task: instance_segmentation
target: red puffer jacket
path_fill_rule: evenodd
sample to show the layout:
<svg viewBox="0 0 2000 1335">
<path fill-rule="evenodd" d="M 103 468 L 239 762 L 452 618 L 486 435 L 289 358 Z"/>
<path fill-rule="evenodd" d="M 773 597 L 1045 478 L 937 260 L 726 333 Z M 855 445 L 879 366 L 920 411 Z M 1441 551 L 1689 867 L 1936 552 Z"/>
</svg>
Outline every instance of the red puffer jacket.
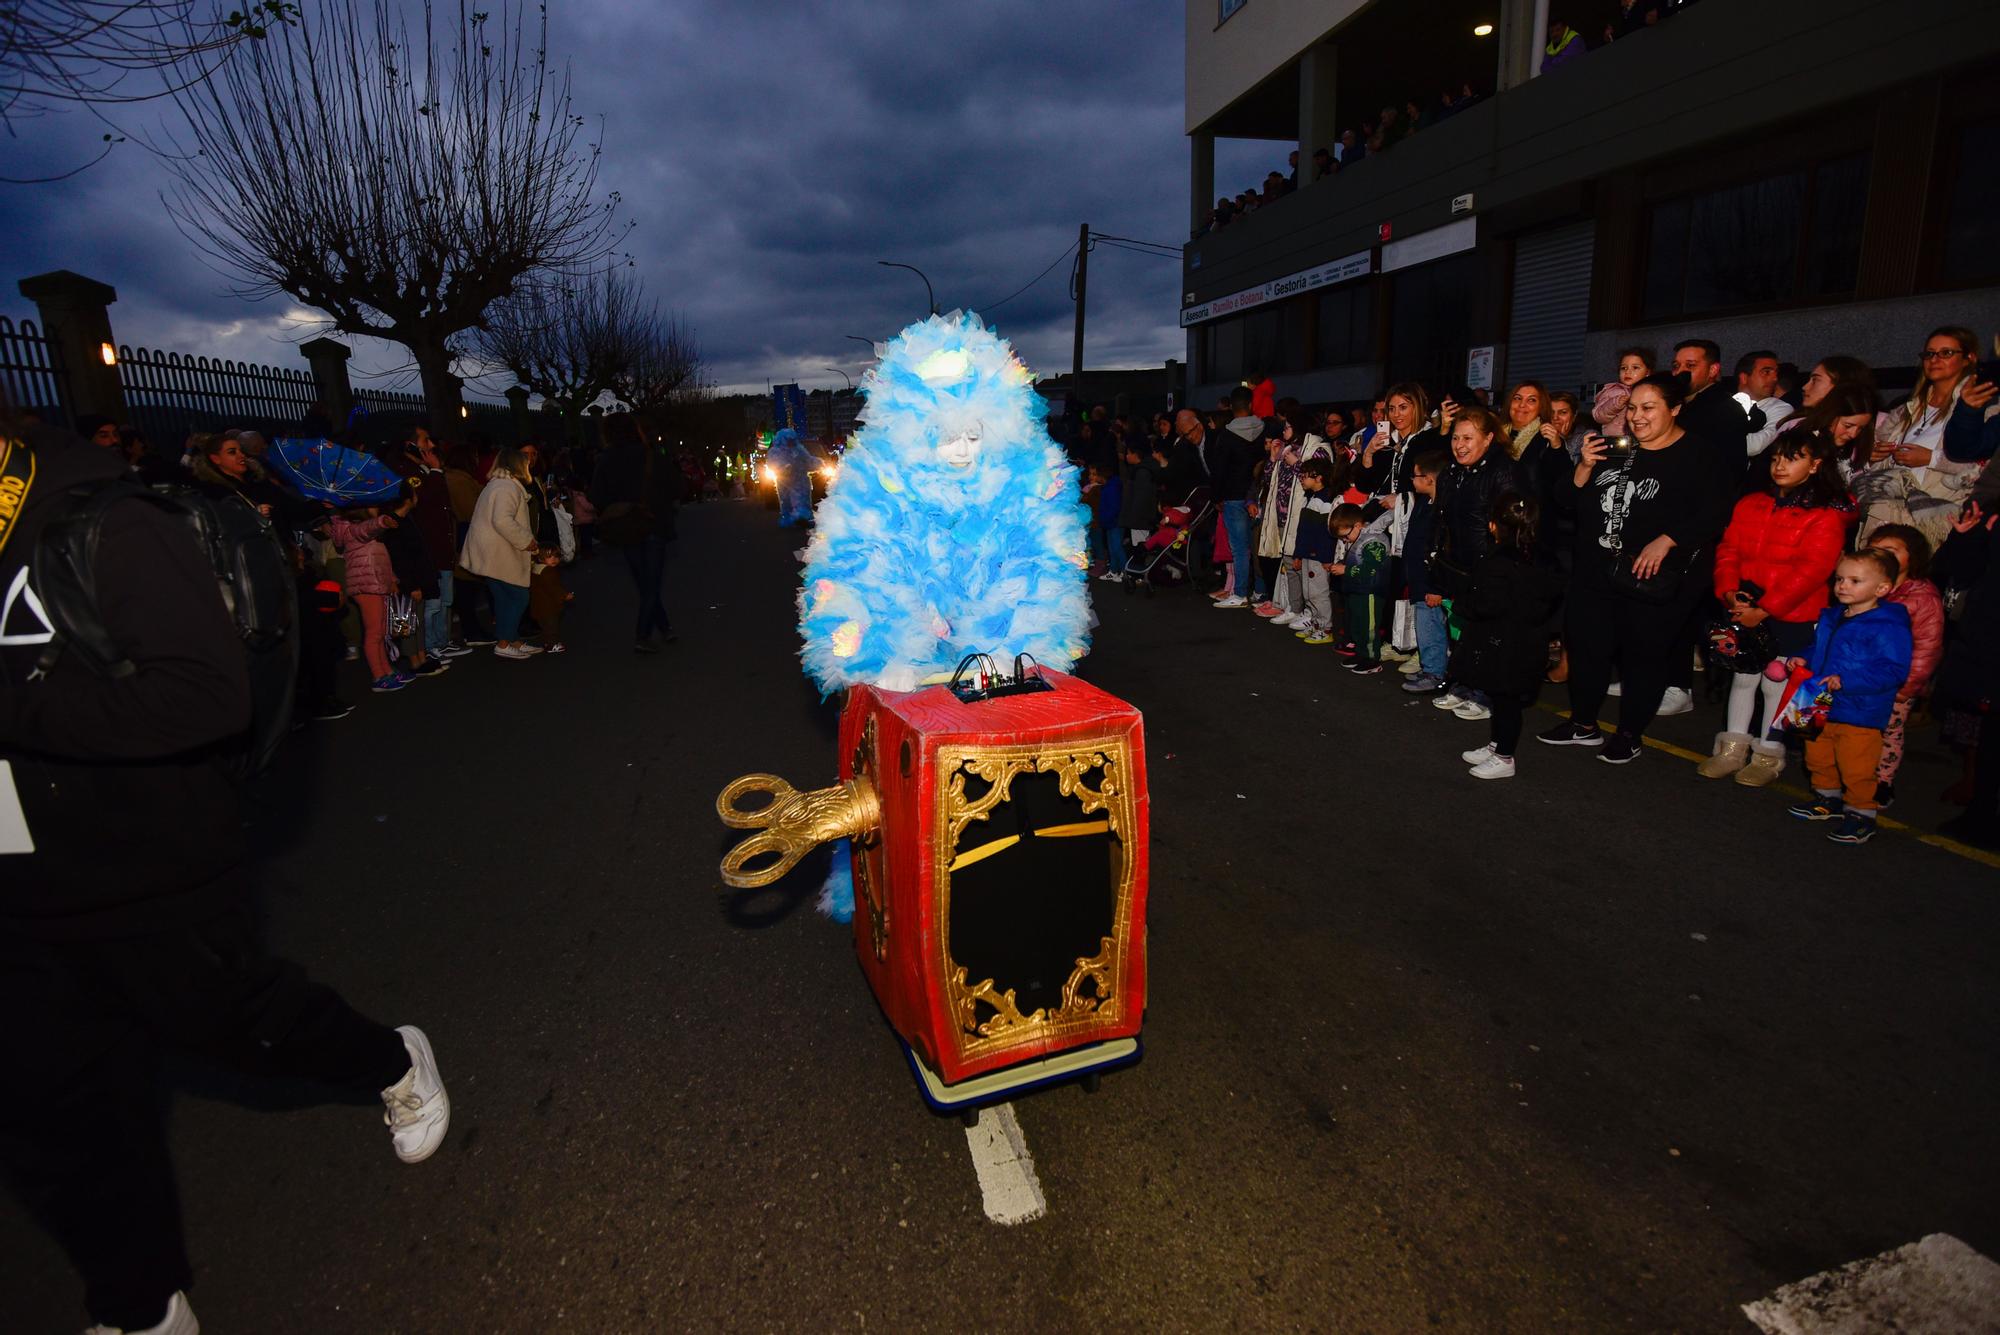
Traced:
<svg viewBox="0 0 2000 1335">
<path fill-rule="evenodd" d="M 1884 601 L 1900 604 L 1908 614 L 1912 626 L 1913 651 L 1910 672 L 1903 687 L 1898 692 L 1898 699 L 1910 699 L 1922 693 L 1940 661 L 1945 621 L 1941 597 L 1935 585 L 1927 579 L 1912 578 L 1897 586 Z"/>
<path fill-rule="evenodd" d="M 1774 619 L 1789 622 L 1813 622 L 1829 602 L 1829 583 L 1858 514 L 1848 500 L 1836 505 L 1809 505 L 1797 499 L 1782 500 L 1766 492 L 1757 492 L 1740 499 L 1717 549 L 1714 576 L 1716 595 L 1725 599 L 1747 581 L 1763 590 L 1756 603 Z"/>
</svg>

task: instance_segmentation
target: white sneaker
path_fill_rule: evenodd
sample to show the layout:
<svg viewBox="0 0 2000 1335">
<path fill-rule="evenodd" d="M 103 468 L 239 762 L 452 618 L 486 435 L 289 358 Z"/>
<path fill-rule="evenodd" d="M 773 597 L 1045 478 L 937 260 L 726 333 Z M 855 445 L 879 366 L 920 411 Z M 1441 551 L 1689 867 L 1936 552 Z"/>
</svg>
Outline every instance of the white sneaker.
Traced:
<svg viewBox="0 0 2000 1335">
<path fill-rule="evenodd" d="M 1607 696 L 1614 697 L 1618 697 L 1622 695 L 1622 681 L 1613 681 L 1607 688 L 1606 692 Z"/>
<path fill-rule="evenodd" d="M 533 656 L 545 652 L 541 646 L 529 642 L 523 641 L 518 643 L 516 647 L 521 651 L 523 656 Z"/>
<path fill-rule="evenodd" d="M 1432 700 L 1433 706 L 1441 710 L 1454 711 L 1468 702 L 1463 698 L 1457 696 L 1453 691 L 1448 690 Z"/>
<path fill-rule="evenodd" d="M 1242 608 L 1249 605 L 1249 600 L 1233 594 L 1214 601 L 1214 606 L 1218 608 Z"/>
<path fill-rule="evenodd" d="M 1451 712 L 1457 717 L 1469 721 L 1482 721 L 1491 718 L 1491 712 L 1488 707 L 1474 700 L 1467 700 L 1462 703 Z"/>
<path fill-rule="evenodd" d="M 1513 758 L 1491 755 L 1472 768 L 1469 772 L 1470 776 L 1481 780 L 1510 778 L 1515 776 L 1515 762 Z"/>
<path fill-rule="evenodd" d="M 397 1029 L 414 1064 L 399 1083 L 381 1092 L 386 1111 L 384 1121 L 391 1128 L 396 1156 L 405 1163 L 417 1163 L 429 1157 L 442 1141 L 450 1123 L 450 1104 L 427 1037 L 421 1030 L 413 1026 L 402 1026 Z"/>
<path fill-rule="evenodd" d="M 505 659 L 516 660 L 525 659 L 533 656 L 523 645 L 497 645 L 494 650 L 494 655 Z"/>
<path fill-rule="evenodd" d="M 1291 626 L 1299 621 L 1299 614 L 1292 612 L 1282 612 L 1268 619 L 1272 625 Z"/>
<path fill-rule="evenodd" d="M 171 1297 L 162 1321 L 146 1328 L 131 1330 L 100 1325 L 95 1325 L 85 1330 L 84 1335 L 199 1335 L 199 1324 L 192 1312 L 184 1293 L 177 1291 Z"/>
<path fill-rule="evenodd" d="M 1495 755 L 1496 748 L 1494 744 L 1490 742 L 1477 748 L 1462 753 L 1462 760 L 1471 765 L 1477 765 Z"/>
<path fill-rule="evenodd" d="M 1665 690 L 1657 715 L 1664 716 L 1678 715 L 1693 712 L 1695 707 L 1690 690 L 1676 687 L 1669 687 Z"/>
</svg>

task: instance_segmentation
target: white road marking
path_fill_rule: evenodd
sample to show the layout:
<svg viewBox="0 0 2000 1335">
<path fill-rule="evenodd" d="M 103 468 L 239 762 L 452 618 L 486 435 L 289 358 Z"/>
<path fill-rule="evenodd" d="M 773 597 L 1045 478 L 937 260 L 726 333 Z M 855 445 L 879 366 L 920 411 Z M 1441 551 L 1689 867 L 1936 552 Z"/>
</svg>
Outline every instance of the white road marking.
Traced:
<svg viewBox="0 0 2000 1335">
<path fill-rule="evenodd" d="M 981 1110 L 977 1124 L 964 1129 L 981 1188 L 987 1218 L 1002 1225 L 1018 1225 L 1044 1216 L 1047 1208 L 1029 1150 L 1011 1104 L 1002 1104 Z"/>
<path fill-rule="evenodd" d="M 2000 1266 L 1951 1235 L 1941 1234 L 1788 1285 L 1741 1309 L 1766 1335 L 1868 1335 L 1872 1332 L 1893 1331 L 1908 1335 L 1967 1335 L 2000 1333 Z"/>
</svg>

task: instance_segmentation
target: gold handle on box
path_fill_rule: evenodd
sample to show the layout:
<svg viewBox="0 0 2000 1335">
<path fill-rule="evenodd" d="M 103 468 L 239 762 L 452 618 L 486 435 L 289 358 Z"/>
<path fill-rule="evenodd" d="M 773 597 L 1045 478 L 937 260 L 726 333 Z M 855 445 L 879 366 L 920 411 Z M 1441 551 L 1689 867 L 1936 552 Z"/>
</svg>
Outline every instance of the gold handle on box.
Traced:
<svg viewBox="0 0 2000 1335">
<path fill-rule="evenodd" d="M 740 889 L 769 885 L 790 871 L 804 855 L 825 841 L 866 834 L 880 825 L 880 801 L 872 783 L 864 776 L 821 789 L 800 792 L 778 776 L 758 773 L 741 776 L 723 788 L 716 801 L 717 816 L 730 828 L 759 830 L 735 845 L 721 861 L 721 875 L 726 884 Z M 742 797 L 756 793 L 767 793 L 771 800 L 762 807 L 747 811 L 737 804 Z M 751 860 L 770 854 L 778 854 L 777 862 L 752 870 L 746 866 Z"/>
</svg>

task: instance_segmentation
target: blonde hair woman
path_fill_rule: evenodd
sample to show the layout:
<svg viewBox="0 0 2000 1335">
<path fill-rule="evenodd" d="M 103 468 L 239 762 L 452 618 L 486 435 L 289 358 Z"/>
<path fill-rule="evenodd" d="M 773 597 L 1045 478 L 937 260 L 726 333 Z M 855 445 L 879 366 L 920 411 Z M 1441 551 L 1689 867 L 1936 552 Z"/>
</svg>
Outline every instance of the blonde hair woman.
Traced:
<svg viewBox="0 0 2000 1335">
<path fill-rule="evenodd" d="M 1942 451 L 1945 426 L 1976 370 L 1977 337 L 1967 328 L 1948 326 L 1932 330 L 1922 351 L 1917 386 L 1908 400 L 1877 418 L 1874 458 L 1851 476 L 1852 489 L 1863 511 L 1861 530 L 1866 532 L 1888 522 L 1916 526 L 1934 547 L 1942 545 L 1959 510 L 1972 491 L 1981 466 L 1952 462 Z"/>
<path fill-rule="evenodd" d="M 542 651 L 519 638 L 519 627 L 527 607 L 537 542 L 530 520 L 526 484 L 530 466 L 519 448 L 507 448 L 499 453 L 474 509 L 459 559 L 463 569 L 486 580 L 493 603 L 497 635 L 496 656 L 522 660 Z"/>
</svg>

